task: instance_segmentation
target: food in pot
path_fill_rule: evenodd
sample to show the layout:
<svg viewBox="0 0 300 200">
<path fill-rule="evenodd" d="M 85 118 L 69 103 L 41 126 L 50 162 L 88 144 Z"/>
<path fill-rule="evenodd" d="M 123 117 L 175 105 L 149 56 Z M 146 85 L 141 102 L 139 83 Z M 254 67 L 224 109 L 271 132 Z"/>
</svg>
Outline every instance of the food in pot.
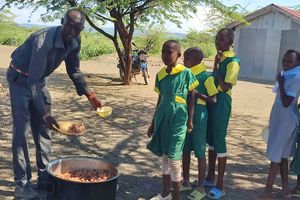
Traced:
<svg viewBox="0 0 300 200">
<path fill-rule="evenodd" d="M 98 182 L 102 182 L 112 178 L 115 176 L 109 172 L 104 170 L 86 169 L 76 169 L 78 170 L 69 171 L 65 173 L 57 174 L 57 178 L 58 177 L 65 180 L 72 181 L 88 183 Z"/>
<path fill-rule="evenodd" d="M 85 130 L 84 124 L 82 123 L 74 123 L 69 127 L 68 132 L 69 133 L 83 133 Z"/>
</svg>

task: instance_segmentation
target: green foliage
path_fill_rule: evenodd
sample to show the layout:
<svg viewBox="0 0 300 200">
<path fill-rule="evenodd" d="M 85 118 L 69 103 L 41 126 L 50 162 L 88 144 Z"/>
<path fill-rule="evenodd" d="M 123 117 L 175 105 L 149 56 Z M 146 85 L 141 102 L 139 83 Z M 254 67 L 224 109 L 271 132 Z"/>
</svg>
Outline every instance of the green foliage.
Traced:
<svg viewBox="0 0 300 200">
<path fill-rule="evenodd" d="M 106 38 L 96 33 L 87 33 L 85 32 L 81 34 L 82 45 L 81 50 L 81 57 L 84 61 L 85 60 L 96 57 L 100 55 L 109 54 L 114 52 L 114 48 L 111 41 L 110 41 Z"/>
<path fill-rule="evenodd" d="M 205 58 L 211 57 L 211 56 L 215 55 L 216 51 L 215 49 L 214 36 L 208 32 L 199 32 L 195 30 L 192 30 L 187 34 L 185 39 L 181 40 L 182 46 L 186 49 L 190 47 L 194 47 L 196 46 L 201 48 L 204 53 Z"/>
<path fill-rule="evenodd" d="M 84 60 L 90 59 L 96 57 L 100 55 L 112 53 L 114 52 L 114 48 L 110 40 L 96 33 L 87 33 L 83 32 L 81 35 L 82 42 L 81 53 L 81 58 Z M 35 28 L 26 28 L 20 27 L 10 22 L 8 23 L 1 23 L 0 26 L 0 45 L 18 46 L 22 44 L 30 35 L 32 33 L 39 29 Z"/>
<path fill-rule="evenodd" d="M 154 26 L 149 28 L 143 29 L 143 36 L 135 37 L 134 40 L 135 43 L 139 49 L 143 49 L 144 50 L 150 54 L 156 55 L 160 55 L 161 51 L 161 47 L 163 43 L 165 40 L 166 33 L 158 27 L 157 27 Z"/>
</svg>

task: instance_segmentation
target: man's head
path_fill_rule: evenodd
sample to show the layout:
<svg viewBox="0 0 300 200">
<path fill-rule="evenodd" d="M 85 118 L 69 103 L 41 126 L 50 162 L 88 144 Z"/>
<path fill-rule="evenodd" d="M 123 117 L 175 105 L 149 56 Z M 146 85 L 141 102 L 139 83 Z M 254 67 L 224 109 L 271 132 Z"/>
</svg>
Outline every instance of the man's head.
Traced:
<svg viewBox="0 0 300 200">
<path fill-rule="evenodd" d="M 175 40 L 168 40 L 163 44 L 162 51 L 162 59 L 165 65 L 170 66 L 176 64 L 177 60 L 181 55 L 181 47 L 179 42 Z"/>
<path fill-rule="evenodd" d="M 201 63 L 204 57 L 204 54 L 202 50 L 198 47 L 191 47 L 193 48 L 188 48 L 184 53 L 184 63 L 185 67 L 186 67 L 190 68 L 195 66 Z"/>
<path fill-rule="evenodd" d="M 66 42 L 70 41 L 78 36 L 83 29 L 84 27 L 85 20 L 85 16 L 83 12 L 78 9 L 72 9 L 68 10 L 64 17 L 61 21 L 62 25 L 62 33 L 64 42 Z"/>
</svg>

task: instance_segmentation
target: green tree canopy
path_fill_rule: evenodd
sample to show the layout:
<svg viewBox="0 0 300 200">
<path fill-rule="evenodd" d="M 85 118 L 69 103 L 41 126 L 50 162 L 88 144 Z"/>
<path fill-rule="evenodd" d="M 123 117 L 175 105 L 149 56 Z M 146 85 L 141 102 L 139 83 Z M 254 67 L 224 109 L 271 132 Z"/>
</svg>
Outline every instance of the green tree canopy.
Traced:
<svg viewBox="0 0 300 200">
<path fill-rule="evenodd" d="M 76 7 L 85 12 L 87 21 L 94 29 L 112 40 L 121 62 L 125 70 L 125 75 L 124 84 L 129 84 L 131 79 L 130 75 L 131 65 L 131 54 L 132 48 L 131 44 L 134 31 L 137 25 L 148 23 L 156 23 L 160 24 L 167 20 L 176 24 L 180 27 L 183 18 L 186 19 L 192 17 L 192 14 L 197 12 L 197 7 L 202 5 L 210 8 L 212 13 L 220 13 L 223 15 L 236 19 L 243 19 L 235 12 L 234 8 L 227 7 L 219 0 L 53 0 L 49 1 L 43 0 L 17 0 L 4 0 L 3 3 L 2 8 L 11 6 L 13 5 L 22 8 L 30 7 L 36 9 L 42 7 L 46 7 L 46 12 L 42 14 L 42 19 L 49 20 L 63 16 L 66 10 L 72 7 Z M 112 23 L 114 27 L 114 34 L 109 34 L 102 29 L 102 25 L 106 23 Z M 125 56 L 122 56 L 121 48 L 125 51 Z"/>
</svg>

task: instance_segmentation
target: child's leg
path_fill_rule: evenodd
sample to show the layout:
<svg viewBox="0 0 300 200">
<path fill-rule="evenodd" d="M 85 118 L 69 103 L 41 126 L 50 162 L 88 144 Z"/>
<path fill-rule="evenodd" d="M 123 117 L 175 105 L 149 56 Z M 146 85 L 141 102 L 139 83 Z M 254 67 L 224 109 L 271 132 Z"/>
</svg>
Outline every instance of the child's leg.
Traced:
<svg viewBox="0 0 300 200">
<path fill-rule="evenodd" d="M 182 157 L 182 161 L 183 177 L 183 183 L 182 181 L 183 186 L 190 186 L 189 174 L 190 168 L 190 152 L 188 153 L 184 153 Z"/>
<path fill-rule="evenodd" d="M 282 182 L 282 189 L 281 194 L 278 194 L 282 197 L 288 196 L 290 193 L 288 182 L 288 160 L 286 158 L 282 158 L 281 160 L 280 167 L 280 171 Z"/>
<path fill-rule="evenodd" d="M 264 192 L 259 195 L 257 199 L 269 199 L 273 197 L 272 192 L 271 194 L 272 190 L 273 184 L 277 174 L 278 170 L 280 164 L 279 163 L 271 162 L 269 171 L 268 178 Z"/>
<path fill-rule="evenodd" d="M 213 147 L 209 147 L 208 156 L 208 171 L 207 178 L 205 178 L 209 181 L 214 182 L 215 178 L 215 168 L 217 155 L 215 151 L 211 148 Z"/>
<path fill-rule="evenodd" d="M 198 187 L 201 192 L 205 192 L 204 191 L 203 185 L 205 177 L 206 165 L 206 161 L 205 157 L 203 158 L 198 158 Z"/>
<path fill-rule="evenodd" d="M 165 197 L 169 195 L 170 193 L 170 184 L 171 178 L 170 174 L 171 170 L 169 163 L 169 159 L 167 155 L 163 155 L 162 158 L 162 166 L 163 182 L 163 189 L 162 196 Z"/>
<path fill-rule="evenodd" d="M 169 163 L 171 170 L 171 177 L 173 185 L 173 191 L 172 200 L 179 200 L 181 199 L 180 194 L 181 176 L 181 165 L 180 160 L 173 160 L 169 159 Z"/>
<path fill-rule="evenodd" d="M 226 154 L 225 156 L 218 156 L 218 176 L 216 186 L 218 189 L 223 190 L 224 186 L 223 187 L 223 182 L 225 171 L 227 159 L 227 158 Z"/>
</svg>

